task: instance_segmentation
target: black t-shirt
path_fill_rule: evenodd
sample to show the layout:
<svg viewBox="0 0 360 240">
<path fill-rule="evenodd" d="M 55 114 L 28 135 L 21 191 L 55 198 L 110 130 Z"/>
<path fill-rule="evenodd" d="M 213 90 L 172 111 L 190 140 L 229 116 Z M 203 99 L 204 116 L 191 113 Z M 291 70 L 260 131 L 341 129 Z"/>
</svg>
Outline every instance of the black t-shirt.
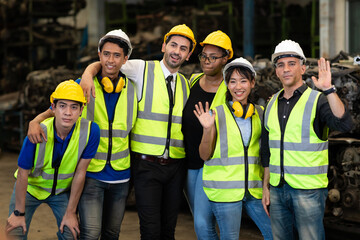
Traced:
<svg viewBox="0 0 360 240">
<path fill-rule="evenodd" d="M 209 106 L 210 106 L 215 96 L 215 93 L 206 92 L 199 86 L 199 79 L 193 86 L 190 91 L 190 95 L 185 106 L 183 110 L 182 125 L 182 130 L 184 137 L 185 148 L 187 164 L 188 169 L 198 169 L 203 167 L 204 161 L 200 158 L 199 153 L 199 147 L 202 137 L 203 132 L 203 128 L 197 118 L 193 112 L 195 110 L 195 106 L 198 102 L 202 102 L 202 103 L 205 108 L 205 101 L 209 102 Z"/>
</svg>

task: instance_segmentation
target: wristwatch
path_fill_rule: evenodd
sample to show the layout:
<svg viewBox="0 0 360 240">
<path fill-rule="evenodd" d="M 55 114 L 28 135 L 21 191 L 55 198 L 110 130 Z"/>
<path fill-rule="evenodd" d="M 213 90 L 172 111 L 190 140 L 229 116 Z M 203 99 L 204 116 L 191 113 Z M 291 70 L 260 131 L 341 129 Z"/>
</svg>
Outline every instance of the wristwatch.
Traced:
<svg viewBox="0 0 360 240">
<path fill-rule="evenodd" d="M 324 91 L 323 92 L 324 95 L 326 96 L 332 93 L 336 92 L 336 88 L 333 84 L 331 87 L 331 88 Z"/>
<path fill-rule="evenodd" d="M 25 212 L 22 213 L 17 210 L 14 210 L 14 215 L 17 216 L 25 216 Z"/>
</svg>

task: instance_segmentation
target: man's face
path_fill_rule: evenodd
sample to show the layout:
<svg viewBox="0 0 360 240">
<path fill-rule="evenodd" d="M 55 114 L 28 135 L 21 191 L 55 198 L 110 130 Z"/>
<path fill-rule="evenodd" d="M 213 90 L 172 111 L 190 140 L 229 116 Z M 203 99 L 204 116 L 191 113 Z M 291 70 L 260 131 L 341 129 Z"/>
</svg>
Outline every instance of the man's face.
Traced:
<svg viewBox="0 0 360 240">
<path fill-rule="evenodd" d="M 213 45 L 205 45 L 203 48 L 201 55 L 202 54 L 204 58 L 205 56 L 205 61 L 200 61 L 201 68 L 205 75 L 213 76 L 219 73 L 221 73 L 223 67 L 226 63 L 227 59 L 227 57 L 223 57 L 223 53 L 220 48 Z M 215 60 L 210 60 L 215 62 L 211 62 L 208 60 L 212 58 L 216 59 Z"/>
<path fill-rule="evenodd" d="M 294 87 L 296 88 L 301 86 L 302 84 L 302 76 L 305 72 L 306 68 L 305 65 L 301 65 L 301 60 L 295 57 L 287 57 L 285 58 L 280 58 L 276 63 L 276 74 L 278 78 L 279 78 L 283 85 L 283 87 L 287 87 L 290 88 Z"/>
<path fill-rule="evenodd" d="M 57 128 L 66 129 L 71 129 L 81 115 L 83 108 L 78 102 L 67 100 L 66 100 L 61 99 L 57 101 L 56 106 L 53 102 L 52 107 L 53 111 L 55 115 L 55 125 Z"/>
<path fill-rule="evenodd" d="M 125 56 L 124 53 L 123 49 L 119 47 L 119 45 L 110 42 L 106 42 L 103 46 L 102 50 L 98 53 L 102 68 L 102 77 L 108 77 L 111 79 L 113 79 L 117 77 L 122 66 L 127 60 L 129 56 Z"/>
<path fill-rule="evenodd" d="M 162 52 L 164 52 L 164 56 L 163 57 L 165 66 L 169 69 L 169 71 L 173 73 L 177 71 L 185 60 L 189 60 L 191 53 L 190 45 L 190 41 L 184 37 L 178 36 L 172 36 L 170 40 L 167 44 L 163 42 L 162 48 Z"/>
</svg>

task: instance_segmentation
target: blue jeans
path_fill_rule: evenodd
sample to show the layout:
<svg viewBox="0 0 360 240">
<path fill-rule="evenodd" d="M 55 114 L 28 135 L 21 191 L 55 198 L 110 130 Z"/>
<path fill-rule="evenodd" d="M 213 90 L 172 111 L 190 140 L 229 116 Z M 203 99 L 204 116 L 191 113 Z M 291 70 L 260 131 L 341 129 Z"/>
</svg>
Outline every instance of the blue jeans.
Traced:
<svg viewBox="0 0 360 240">
<path fill-rule="evenodd" d="M 9 233 L 14 239 L 27 239 L 27 236 L 32 218 L 35 211 L 42 203 L 46 203 L 51 209 L 56 219 L 57 224 L 59 228 L 67 207 L 69 198 L 69 192 L 65 192 L 58 195 L 51 196 L 44 200 L 39 200 L 32 196 L 28 193 L 26 193 L 25 208 L 25 219 L 26 223 L 27 231 L 24 236 L 22 227 L 16 228 Z M 73 239 L 71 232 L 67 227 L 64 227 L 64 231 L 61 235 L 60 229 L 57 233 L 58 239 L 64 240 L 65 239 Z M 9 217 L 15 209 L 15 189 L 16 183 L 11 197 L 9 209 Z"/>
<path fill-rule="evenodd" d="M 194 217 L 194 226 L 197 237 L 198 240 L 215 240 L 219 239 L 216 230 L 216 220 L 214 215 L 211 209 L 210 202 L 203 189 L 202 176 L 203 168 L 199 169 L 188 169 L 187 179 L 185 192 L 189 203 L 189 205 Z"/>
<path fill-rule="evenodd" d="M 300 240 L 305 240 L 317 239 L 315 240 L 325 239 L 325 235 L 323 221 L 325 206 L 325 201 L 327 197 L 327 188 L 310 190 L 295 189 L 285 183 L 282 187 L 270 187 L 270 213 L 274 239 L 280 239 L 289 240 L 294 239 L 294 227 L 296 228 L 299 235 Z"/>
<path fill-rule="evenodd" d="M 265 240 L 266 239 L 272 239 L 272 235 L 270 219 L 266 214 L 263 208 L 262 204 L 261 199 L 256 199 L 247 192 L 246 192 L 245 196 L 242 201 L 234 202 L 210 202 L 213 211 L 217 221 L 220 231 L 220 239 L 233 240 L 231 239 L 237 240 L 239 239 L 242 211 L 242 207 L 244 206 L 250 218 L 253 220 L 260 230 Z"/>
<path fill-rule="evenodd" d="M 126 200 L 129 189 L 129 182 L 113 184 L 102 182 L 92 178 L 87 177 L 85 183 L 83 192 L 78 205 L 80 220 L 80 239 L 99 239 L 100 235 L 102 239 L 118 239 L 119 237 L 121 224 L 124 216 Z"/>
</svg>

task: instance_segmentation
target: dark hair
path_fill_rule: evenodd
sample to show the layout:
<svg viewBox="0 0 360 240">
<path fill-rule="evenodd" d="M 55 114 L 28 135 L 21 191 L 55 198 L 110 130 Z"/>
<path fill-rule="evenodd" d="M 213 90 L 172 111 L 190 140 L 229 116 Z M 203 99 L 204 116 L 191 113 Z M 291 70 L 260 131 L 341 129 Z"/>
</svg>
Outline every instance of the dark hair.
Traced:
<svg viewBox="0 0 360 240">
<path fill-rule="evenodd" d="M 225 83 L 228 85 L 230 78 L 234 71 L 238 72 L 240 76 L 242 76 L 249 80 L 250 82 L 255 80 L 255 78 L 252 72 L 249 68 L 242 66 L 233 66 L 226 70 L 225 75 Z M 226 100 L 228 101 L 232 100 L 232 97 L 228 89 L 227 88 L 226 96 Z"/>
<path fill-rule="evenodd" d="M 122 48 L 124 52 L 124 56 L 127 56 L 129 51 L 129 47 L 127 43 L 124 41 L 118 38 L 109 37 L 107 38 L 106 38 L 101 42 L 99 46 L 100 52 L 101 52 L 104 45 L 108 42 L 116 44 L 121 48 Z"/>
<path fill-rule="evenodd" d="M 173 36 L 180 36 L 186 38 L 188 41 L 189 39 L 190 44 L 190 48 L 189 52 L 191 52 L 193 48 L 193 43 L 191 39 L 183 35 L 177 34 L 171 34 L 173 35 L 169 35 L 165 41 L 166 44 L 168 44 L 168 43 Z"/>
<path fill-rule="evenodd" d="M 59 100 L 62 100 L 60 99 L 54 99 L 53 102 L 55 106 L 55 108 Z M 72 101 L 73 101 L 79 104 L 80 105 L 80 109 L 83 105 L 83 103 L 77 101 L 71 100 Z M 64 100 L 66 100 L 65 98 Z"/>
</svg>

